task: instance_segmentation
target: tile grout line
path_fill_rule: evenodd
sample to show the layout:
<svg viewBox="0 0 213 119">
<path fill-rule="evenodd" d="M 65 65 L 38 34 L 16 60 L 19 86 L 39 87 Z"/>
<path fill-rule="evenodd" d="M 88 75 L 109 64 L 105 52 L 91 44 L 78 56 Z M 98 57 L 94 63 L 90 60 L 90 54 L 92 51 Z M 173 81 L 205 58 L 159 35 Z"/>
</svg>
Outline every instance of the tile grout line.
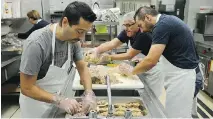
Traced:
<svg viewBox="0 0 213 119">
<path fill-rule="evenodd" d="M 9 119 L 11 119 L 14 115 L 20 108 L 20 106 L 17 110 L 16 108 L 16 111 L 11 115 Z"/>
<path fill-rule="evenodd" d="M 199 104 L 197 104 L 197 108 L 198 106 L 203 112 L 204 113 L 210 118 L 213 117 Z"/>
</svg>

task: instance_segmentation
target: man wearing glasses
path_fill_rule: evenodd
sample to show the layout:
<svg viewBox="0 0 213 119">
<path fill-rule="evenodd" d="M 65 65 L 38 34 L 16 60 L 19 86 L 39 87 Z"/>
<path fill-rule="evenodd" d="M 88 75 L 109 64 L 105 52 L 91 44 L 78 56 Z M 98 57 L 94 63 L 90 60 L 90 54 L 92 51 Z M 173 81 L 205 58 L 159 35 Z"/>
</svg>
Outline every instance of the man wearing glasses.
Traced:
<svg viewBox="0 0 213 119">
<path fill-rule="evenodd" d="M 86 64 L 83 60 L 83 55 L 81 50 L 79 41 L 85 34 L 92 25 L 96 18 L 96 16 L 88 5 L 82 2 L 72 2 L 67 6 L 59 23 L 51 24 L 41 29 L 34 31 L 27 39 L 24 45 L 23 52 L 21 59 L 20 72 L 20 82 L 21 90 L 19 102 L 20 103 L 21 115 L 22 118 L 47 118 L 49 114 L 52 107 L 56 106 L 68 113 L 74 114 L 79 113 L 83 115 L 88 113 L 92 109 L 96 108 L 96 99 L 94 94 L 92 88 L 91 78 L 87 68 Z M 75 99 L 71 99 L 67 97 L 62 96 L 61 92 L 67 81 L 72 79 L 69 78 L 69 70 L 74 61 L 77 69 L 80 75 L 81 80 L 83 80 L 85 92 L 84 92 L 82 100 L 82 109 L 79 104 Z"/>
<path fill-rule="evenodd" d="M 151 44 L 152 40 L 151 39 L 151 35 L 148 33 L 142 33 L 141 29 L 139 29 L 139 28 L 133 17 L 134 17 L 135 12 L 131 12 L 126 14 L 125 14 L 123 18 L 123 24 L 124 30 L 120 32 L 120 33 L 117 37 L 110 41 L 102 44 L 99 46 L 87 52 L 86 55 L 91 54 L 95 54 L 92 56 L 100 57 L 100 62 L 103 62 L 109 60 L 127 60 L 131 59 L 137 55 L 141 53 L 144 55 L 147 55 L 149 51 Z M 157 97 L 159 98 L 161 94 L 161 92 L 163 88 L 163 76 L 159 68 L 160 65 L 156 65 L 153 69 L 146 73 L 145 72 L 146 79 L 144 79 Z M 111 55 L 102 55 L 100 56 L 100 54 L 118 47 L 124 43 L 131 45 L 132 49 L 131 47 L 126 53 Z M 127 43 L 131 42 L 130 43 L 130 44 Z"/>
</svg>

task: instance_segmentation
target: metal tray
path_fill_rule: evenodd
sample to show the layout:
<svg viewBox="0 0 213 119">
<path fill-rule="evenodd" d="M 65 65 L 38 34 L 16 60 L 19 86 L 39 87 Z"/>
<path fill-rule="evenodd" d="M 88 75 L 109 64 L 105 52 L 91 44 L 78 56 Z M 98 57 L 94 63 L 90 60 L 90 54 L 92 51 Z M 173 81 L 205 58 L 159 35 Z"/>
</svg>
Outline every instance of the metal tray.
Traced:
<svg viewBox="0 0 213 119">
<path fill-rule="evenodd" d="M 137 97 L 112 97 L 112 104 L 119 103 L 124 103 L 133 102 L 137 102 L 144 106 L 147 112 L 147 115 L 140 117 L 132 117 L 132 119 L 137 119 L 146 118 L 150 118 L 151 116 L 150 117 L 150 112 L 147 107 L 146 103 L 144 103 L 144 102 L 141 98 Z M 76 117 L 69 115 L 71 114 L 67 114 L 66 113 L 65 118 L 88 118 L 88 116 L 86 117 Z M 109 98 L 105 97 L 99 97 L 98 96 L 97 101 L 102 100 L 106 100 Z M 122 116 L 112 116 L 115 118 L 120 118 L 124 119 L 124 117 Z M 79 97 L 75 97 L 76 100 L 80 102 L 81 100 L 81 98 Z M 98 114 L 98 118 L 107 118 L 103 116 L 99 116 Z"/>
</svg>

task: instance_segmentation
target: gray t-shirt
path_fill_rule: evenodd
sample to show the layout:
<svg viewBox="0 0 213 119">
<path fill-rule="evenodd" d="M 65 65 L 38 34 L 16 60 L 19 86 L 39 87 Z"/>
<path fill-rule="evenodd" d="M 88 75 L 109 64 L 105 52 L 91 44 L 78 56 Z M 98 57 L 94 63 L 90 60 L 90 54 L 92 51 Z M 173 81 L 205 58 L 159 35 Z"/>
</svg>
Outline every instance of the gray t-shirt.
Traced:
<svg viewBox="0 0 213 119">
<path fill-rule="evenodd" d="M 27 39 L 24 43 L 23 51 L 21 59 L 20 71 L 25 74 L 30 75 L 37 75 L 38 73 L 38 79 L 39 79 L 43 78 L 46 74 L 52 62 L 52 39 L 53 33 L 50 29 L 50 25 L 47 26 L 41 29 L 34 31 Z M 54 62 L 55 66 L 62 67 L 65 62 L 67 61 L 68 57 L 68 42 L 59 40 L 56 37 L 55 44 L 55 58 Z M 83 59 L 83 54 L 80 45 L 80 43 L 76 42 L 78 43 L 72 43 L 70 44 L 71 50 L 71 64 L 73 61 L 75 62 L 80 60 Z"/>
</svg>

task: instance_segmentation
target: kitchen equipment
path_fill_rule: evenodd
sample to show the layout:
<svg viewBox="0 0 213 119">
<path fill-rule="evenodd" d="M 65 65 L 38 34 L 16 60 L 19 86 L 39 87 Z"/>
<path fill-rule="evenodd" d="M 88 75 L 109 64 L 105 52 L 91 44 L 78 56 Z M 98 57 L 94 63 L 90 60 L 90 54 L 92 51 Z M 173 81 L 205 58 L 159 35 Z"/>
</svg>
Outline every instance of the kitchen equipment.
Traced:
<svg viewBox="0 0 213 119">
<path fill-rule="evenodd" d="M 96 119 L 97 117 L 97 111 L 93 110 L 91 110 L 89 114 L 89 118 L 95 118 Z"/>
<path fill-rule="evenodd" d="M 211 70 L 211 66 L 213 65 L 212 60 L 213 62 L 213 41 L 199 41 L 195 39 L 196 49 L 200 58 L 201 64 L 204 66 L 201 66 L 201 70 L 203 74 L 204 78 L 204 90 L 208 92 L 209 94 L 213 95 L 213 70 Z M 200 35 L 195 34 L 196 37 L 197 35 L 197 37 Z"/>
<path fill-rule="evenodd" d="M 113 112 L 112 103 L 111 91 L 110 78 L 109 80 L 110 77 L 109 76 L 105 76 L 106 81 L 107 85 L 107 89 L 108 103 L 108 117 L 112 117 Z"/>
<path fill-rule="evenodd" d="M 132 111 L 130 110 L 126 110 L 125 113 L 124 117 L 126 118 L 124 119 L 131 119 L 132 117 Z"/>
<path fill-rule="evenodd" d="M 173 15 L 176 16 L 182 20 L 184 20 L 184 12 L 186 1 L 187 0 L 162 0 L 160 1 L 159 2 L 159 12 L 163 14 Z"/>
<path fill-rule="evenodd" d="M 196 18 L 197 22 L 196 20 L 196 26 L 195 33 L 198 33 L 203 34 L 204 40 L 205 41 L 213 41 L 213 13 L 197 13 Z"/>
</svg>

